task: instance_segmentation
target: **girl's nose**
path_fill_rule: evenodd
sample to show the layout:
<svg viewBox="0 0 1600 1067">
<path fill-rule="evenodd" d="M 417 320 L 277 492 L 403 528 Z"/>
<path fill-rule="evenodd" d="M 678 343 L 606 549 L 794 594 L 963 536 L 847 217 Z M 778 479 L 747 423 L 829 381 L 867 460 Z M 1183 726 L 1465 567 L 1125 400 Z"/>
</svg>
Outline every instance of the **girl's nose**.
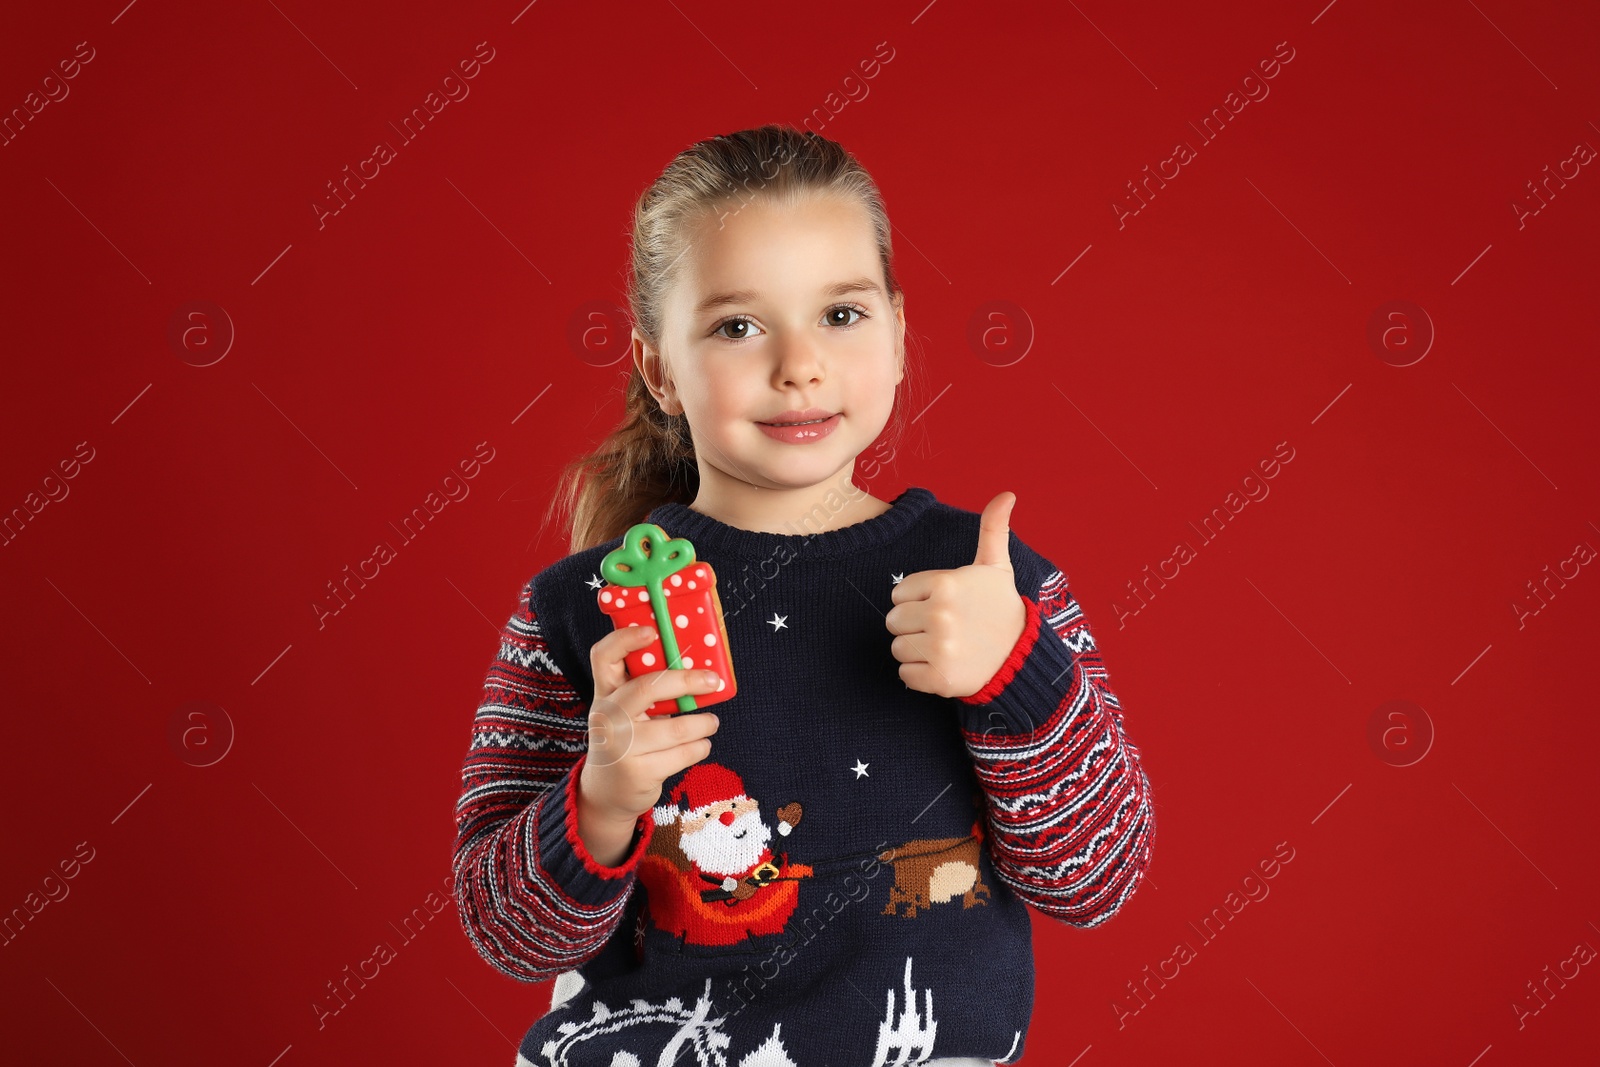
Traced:
<svg viewBox="0 0 1600 1067">
<path fill-rule="evenodd" d="M 785 344 L 776 372 L 776 378 L 783 384 L 806 385 L 823 379 L 825 375 L 817 353 L 807 340 L 789 339 Z"/>
<path fill-rule="evenodd" d="M 724 811 L 719 818 L 723 825 L 731 825 L 735 818 L 735 814 L 731 811 Z"/>
</svg>

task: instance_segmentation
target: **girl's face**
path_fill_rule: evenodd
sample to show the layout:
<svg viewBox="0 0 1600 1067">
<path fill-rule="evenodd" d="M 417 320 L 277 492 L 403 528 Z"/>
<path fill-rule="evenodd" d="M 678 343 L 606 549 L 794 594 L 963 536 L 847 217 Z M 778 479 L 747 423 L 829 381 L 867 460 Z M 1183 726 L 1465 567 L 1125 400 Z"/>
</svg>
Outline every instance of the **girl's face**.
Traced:
<svg viewBox="0 0 1600 1067">
<path fill-rule="evenodd" d="M 867 212 L 857 202 L 833 196 L 805 196 L 788 209 L 763 198 L 727 205 L 719 227 L 717 212 L 701 223 L 680 260 L 663 319 L 661 352 L 634 333 L 635 357 L 652 392 L 667 414 L 686 414 L 705 487 L 736 492 L 741 488 L 722 479 L 770 489 L 806 489 L 852 471 L 856 457 L 876 440 L 891 414 L 896 386 L 903 377 L 904 302 L 888 298 Z M 763 431 L 763 424 L 807 417 L 788 413 L 812 410 L 838 415 L 829 423 L 801 429 L 798 443 L 779 440 Z"/>
</svg>

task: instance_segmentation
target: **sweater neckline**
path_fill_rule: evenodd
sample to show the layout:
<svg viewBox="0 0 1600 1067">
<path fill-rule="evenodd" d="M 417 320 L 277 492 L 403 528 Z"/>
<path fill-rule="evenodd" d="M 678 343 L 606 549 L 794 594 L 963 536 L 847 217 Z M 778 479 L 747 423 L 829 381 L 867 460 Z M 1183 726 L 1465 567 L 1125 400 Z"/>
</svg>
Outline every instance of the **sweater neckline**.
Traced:
<svg viewBox="0 0 1600 1067">
<path fill-rule="evenodd" d="M 847 526 L 818 533 L 799 532 L 791 534 L 745 530 L 696 511 L 679 502 L 666 502 L 651 510 L 646 520 L 661 527 L 670 537 L 685 537 L 695 545 L 697 553 L 713 552 L 723 556 L 752 560 L 769 558 L 784 549 L 791 555 L 815 559 L 838 559 L 891 542 L 913 527 L 936 501 L 935 495 L 925 487 L 910 486 L 890 501 L 890 507 L 877 516 Z"/>
</svg>

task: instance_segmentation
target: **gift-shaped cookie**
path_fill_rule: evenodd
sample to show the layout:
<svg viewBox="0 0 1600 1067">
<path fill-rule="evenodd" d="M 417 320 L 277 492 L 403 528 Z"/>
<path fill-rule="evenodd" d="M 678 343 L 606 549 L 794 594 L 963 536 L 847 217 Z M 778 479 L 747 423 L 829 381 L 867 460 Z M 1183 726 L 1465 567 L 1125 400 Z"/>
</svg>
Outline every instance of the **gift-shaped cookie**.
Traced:
<svg viewBox="0 0 1600 1067">
<path fill-rule="evenodd" d="M 696 560 L 693 543 L 683 538 L 671 538 L 655 523 L 637 523 L 627 531 L 620 546 L 603 557 L 599 569 L 609 583 L 597 592 L 597 602 L 618 629 L 634 625 L 654 626 L 659 637 L 648 645 L 626 654 L 625 662 L 630 678 L 665 669 L 711 669 L 719 675 L 722 686 L 709 694 L 689 694 L 657 701 L 646 710 L 653 716 L 695 710 L 730 699 L 738 691 L 715 574 L 711 564 Z"/>
</svg>

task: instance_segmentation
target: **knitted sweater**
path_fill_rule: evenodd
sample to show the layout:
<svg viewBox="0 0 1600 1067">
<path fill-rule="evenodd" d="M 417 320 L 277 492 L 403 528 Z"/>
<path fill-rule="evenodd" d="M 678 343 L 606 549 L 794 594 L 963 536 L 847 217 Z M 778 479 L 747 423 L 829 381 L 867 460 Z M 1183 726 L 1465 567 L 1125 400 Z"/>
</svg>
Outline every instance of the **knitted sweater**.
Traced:
<svg viewBox="0 0 1600 1067">
<path fill-rule="evenodd" d="M 631 849 L 615 868 L 597 863 L 576 833 L 576 794 L 587 747 L 591 646 L 614 628 L 596 602 L 601 560 L 622 538 L 561 558 L 525 583 L 490 667 L 466 752 L 454 850 L 455 896 L 467 937 L 490 965 L 523 982 L 560 979 L 554 1005 L 525 1032 L 519 1053 L 534 1064 L 666 1063 L 724 1067 L 874 1067 L 958 1056 L 1013 1063 L 1023 1053 L 1035 994 L 1029 908 L 1078 929 L 1100 926 L 1131 898 L 1149 862 L 1155 829 L 1150 786 L 1084 617 L 1061 571 L 1010 533 L 1010 555 L 1027 622 L 1008 659 L 980 692 L 954 699 L 913 690 L 900 679 L 885 621 L 895 583 L 914 572 L 972 563 L 981 517 L 912 486 L 875 518 L 818 534 L 744 531 L 672 502 L 653 509 L 647 520 L 694 544 L 697 558 L 715 568 L 738 691 L 712 709 L 721 721 L 706 758 L 667 779 L 656 808 L 639 818 Z"/>
</svg>

